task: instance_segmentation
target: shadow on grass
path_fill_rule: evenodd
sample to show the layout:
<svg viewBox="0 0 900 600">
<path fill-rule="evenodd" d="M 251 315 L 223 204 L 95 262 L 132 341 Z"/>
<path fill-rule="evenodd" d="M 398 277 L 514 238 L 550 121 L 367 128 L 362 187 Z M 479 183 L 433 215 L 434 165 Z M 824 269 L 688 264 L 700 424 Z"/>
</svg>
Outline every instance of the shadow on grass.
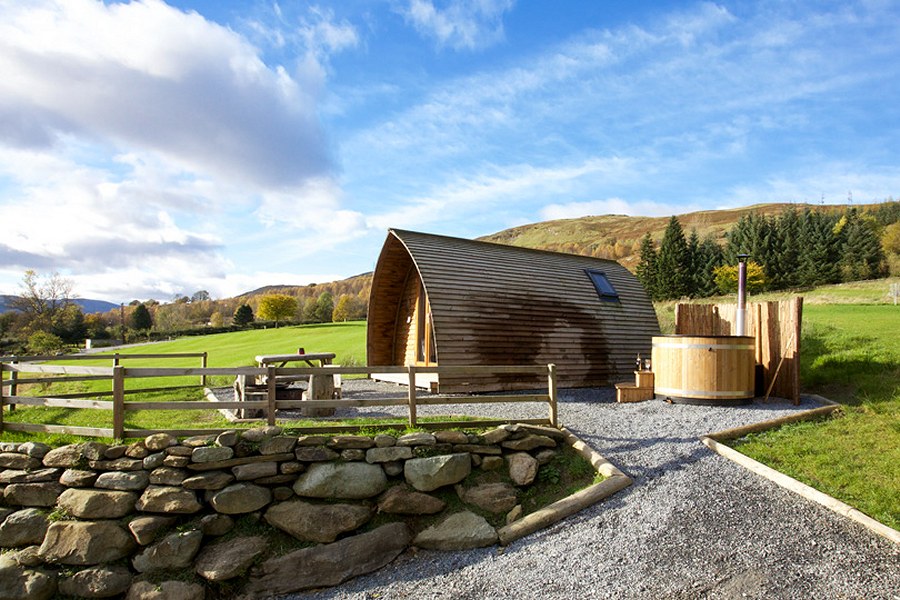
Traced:
<svg viewBox="0 0 900 600">
<path fill-rule="evenodd" d="M 849 406 L 859 406 L 863 404 L 875 404 L 896 403 L 900 398 L 900 364 L 881 355 L 865 358 L 876 350 L 878 342 L 876 338 L 862 336 L 852 338 L 852 347 L 835 348 L 829 345 L 826 336 L 810 333 L 803 336 L 801 348 L 801 381 L 805 390 L 817 393 Z"/>
</svg>

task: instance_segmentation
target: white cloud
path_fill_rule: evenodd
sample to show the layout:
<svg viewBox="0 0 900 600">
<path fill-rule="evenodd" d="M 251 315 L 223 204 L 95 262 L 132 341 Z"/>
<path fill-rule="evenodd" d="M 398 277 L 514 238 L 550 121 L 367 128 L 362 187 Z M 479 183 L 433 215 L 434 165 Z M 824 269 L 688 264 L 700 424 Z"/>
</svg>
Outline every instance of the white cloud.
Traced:
<svg viewBox="0 0 900 600">
<path fill-rule="evenodd" d="M 504 39 L 504 33 L 502 19 L 504 14 L 513 8 L 516 0 L 447 0 L 442 7 L 436 6 L 434 0 L 409 0 L 408 5 L 401 11 L 405 19 L 413 25 L 420 34 L 435 39 L 439 47 L 450 47 L 456 50 L 477 50 L 494 44 Z"/>
<path fill-rule="evenodd" d="M 247 250 L 245 239 L 271 244 L 272 231 L 289 241 L 278 248 L 310 254 L 359 235 L 362 218 L 341 206 L 329 146 L 316 116 L 329 55 L 356 46 L 360 41 L 353 27 L 324 10 L 313 9 L 291 25 L 287 42 L 300 48 L 298 62 L 286 66 L 264 64 L 262 50 L 231 29 L 212 22 L 194 12 L 182 12 L 157 0 L 107 4 L 94 0 L 39 0 L 26 3 L 0 3 L 0 207 L 7 216 L 0 244 L 0 292 L 13 292 L 24 268 L 59 272 L 76 280 L 81 294 L 118 300 L 139 296 L 165 299 L 188 290 L 205 289 L 220 295 L 256 277 L 246 272 L 233 284 L 235 246 Z"/>
<path fill-rule="evenodd" d="M 32 268 L 45 272 L 58 271 L 81 283 L 79 293 L 111 298 L 110 290 L 126 291 L 134 287 L 143 289 L 154 279 L 176 280 L 194 275 L 221 276 L 228 266 L 221 254 L 222 240 L 199 224 L 187 225 L 178 222 L 191 220 L 192 211 L 211 211 L 204 201 L 195 200 L 190 179 L 180 186 L 177 179 L 162 177 L 150 167 L 130 179 L 111 181 L 107 171 L 76 164 L 60 156 L 0 148 L 0 163 L 14 184 L 4 189 L 3 211 L 7 216 L 3 239 L 0 243 L 0 262 L 6 282 L 17 281 L 25 269 Z M 8 293 L 14 286 L 6 283 Z"/>
<path fill-rule="evenodd" d="M 316 114 L 315 83 L 292 78 L 284 68 L 265 66 L 257 49 L 231 30 L 208 21 L 196 13 L 184 13 L 157 0 L 108 5 L 92 0 L 45 0 L 41 2 L 5 3 L 0 8 L 0 120 L 3 142 L 26 147 L 51 147 L 66 135 L 88 136 L 114 146 L 133 146 L 158 153 L 200 172 L 212 173 L 223 179 L 267 186 L 292 185 L 328 172 L 332 163 Z"/>
<path fill-rule="evenodd" d="M 606 179 L 631 178 L 634 173 L 634 166 L 630 160 L 614 157 L 607 159 L 591 159 L 582 163 L 545 168 L 536 168 L 529 165 L 521 165 L 498 167 L 474 177 L 463 177 L 444 186 L 427 196 L 413 199 L 388 211 L 371 216 L 366 220 L 371 228 L 380 229 L 391 227 L 410 228 L 420 228 L 436 223 L 443 223 L 467 216 L 471 218 L 498 207 L 507 209 L 521 203 L 543 202 L 546 198 L 564 194 L 584 185 L 584 180 L 598 181 Z"/>
<path fill-rule="evenodd" d="M 310 9 L 310 16 L 301 20 L 298 32 L 308 50 L 318 55 L 327 54 L 333 54 L 351 48 L 355 48 L 359 43 L 359 37 L 355 28 L 346 19 L 336 23 L 333 11 L 315 7 Z"/>
<path fill-rule="evenodd" d="M 855 163 L 839 163 L 829 162 L 799 168 L 790 172 L 779 172 L 756 184 L 735 186 L 724 195 L 718 208 L 730 208 L 768 202 L 795 202 L 813 204 L 843 204 L 851 200 L 857 204 L 881 202 L 894 193 L 890 190 L 900 190 L 900 168 L 895 165 L 884 167 Z"/>
<path fill-rule="evenodd" d="M 281 236 L 284 245 L 294 250 L 301 249 L 303 255 L 313 254 L 350 241 L 365 234 L 366 227 L 363 215 L 358 212 L 341 208 L 341 190 L 336 181 L 329 178 L 321 178 L 308 181 L 305 185 L 286 192 L 265 193 L 255 214 L 259 220 L 272 234 Z"/>
</svg>

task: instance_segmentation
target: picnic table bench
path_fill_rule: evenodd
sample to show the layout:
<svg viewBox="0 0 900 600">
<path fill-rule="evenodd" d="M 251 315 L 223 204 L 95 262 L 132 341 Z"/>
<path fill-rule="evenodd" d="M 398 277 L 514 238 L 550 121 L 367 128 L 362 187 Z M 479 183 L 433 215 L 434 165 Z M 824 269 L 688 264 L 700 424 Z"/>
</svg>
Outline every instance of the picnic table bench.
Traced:
<svg viewBox="0 0 900 600">
<path fill-rule="evenodd" d="M 340 395 L 340 384 L 335 382 L 341 375 L 276 375 L 276 400 L 330 400 Z M 336 355 L 332 353 L 299 353 L 295 354 L 256 355 L 255 359 L 259 367 L 284 367 L 291 363 L 302 362 L 311 367 L 326 367 L 331 365 Z M 249 396 L 265 393 L 267 382 L 265 374 L 257 377 L 238 376 L 234 384 L 236 401 L 249 400 Z M 307 416 L 331 416 L 335 409 L 319 409 L 301 409 L 301 413 Z M 295 382 L 308 380 L 307 390 L 290 385 Z M 249 411 L 241 411 L 243 416 L 248 416 Z"/>
</svg>

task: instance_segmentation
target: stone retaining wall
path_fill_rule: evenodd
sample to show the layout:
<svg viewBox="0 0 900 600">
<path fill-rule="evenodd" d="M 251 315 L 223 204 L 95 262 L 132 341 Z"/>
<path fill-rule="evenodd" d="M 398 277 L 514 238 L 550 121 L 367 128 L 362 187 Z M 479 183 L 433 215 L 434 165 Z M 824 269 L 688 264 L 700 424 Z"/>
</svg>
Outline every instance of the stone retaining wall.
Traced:
<svg viewBox="0 0 900 600">
<path fill-rule="evenodd" d="M 522 514 L 520 495 L 534 482 L 540 466 L 552 460 L 566 435 L 557 429 L 509 424 L 476 436 L 457 431 L 368 436 L 288 436 L 275 426 L 178 440 L 168 434 L 156 434 L 134 444 L 109 446 L 94 442 L 52 448 L 40 443 L 0 443 L 0 548 L 13 550 L 0 555 L 0 598 L 49 598 L 57 594 L 77 597 L 204 598 L 233 581 L 229 594 L 255 598 L 332 585 L 384 566 L 410 545 L 433 549 L 465 549 L 497 543 L 497 530 L 480 513 L 510 524 Z M 236 525 L 249 521 L 266 524 L 290 535 L 301 547 L 278 557 L 264 526 L 249 534 Z M 460 484 L 479 471 L 497 473 L 491 483 Z M 452 509 L 436 494 L 449 486 L 460 500 Z"/>
</svg>

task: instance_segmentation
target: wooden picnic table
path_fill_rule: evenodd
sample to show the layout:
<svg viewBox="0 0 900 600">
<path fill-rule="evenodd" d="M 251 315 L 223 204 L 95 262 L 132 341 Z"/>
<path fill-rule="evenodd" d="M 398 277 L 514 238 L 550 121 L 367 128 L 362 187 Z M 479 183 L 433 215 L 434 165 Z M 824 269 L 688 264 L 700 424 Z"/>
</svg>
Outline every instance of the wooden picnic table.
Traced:
<svg viewBox="0 0 900 600">
<path fill-rule="evenodd" d="M 318 366 L 313 363 L 313 361 L 318 361 L 320 366 L 332 364 L 332 360 L 337 356 L 333 353 L 305 353 L 302 354 L 259 355 L 255 357 L 257 362 L 260 367 L 266 367 L 272 365 L 279 367 L 284 367 L 289 362 L 294 362 L 303 361 L 312 367 Z"/>
<path fill-rule="evenodd" d="M 335 385 L 335 375 L 276 375 L 276 384 L 279 388 L 275 396 L 280 399 L 293 399 L 295 393 L 299 395 L 300 391 L 285 387 L 296 381 L 308 381 L 307 390 L 302 394 L 301 399 L 324 400 L 332 400 L 340 388 Z M 325 367 L 331 365 L 336 355 L 332 353 L 298 353 L 294 354 L 260 355 L 255 357 L 259 367 L 275 366 L 277 368 L 285 367 L 288 363 L 297 362 L 304 362 L 311 367 Z M 329 416 L 334 413 L 334 409 L 308 409 L 303 412 L 309 416 Z M 266 376 L 262 375 L 256 379 L 256 385 L 261 386 L 266 384 Z"/>
</svg>

